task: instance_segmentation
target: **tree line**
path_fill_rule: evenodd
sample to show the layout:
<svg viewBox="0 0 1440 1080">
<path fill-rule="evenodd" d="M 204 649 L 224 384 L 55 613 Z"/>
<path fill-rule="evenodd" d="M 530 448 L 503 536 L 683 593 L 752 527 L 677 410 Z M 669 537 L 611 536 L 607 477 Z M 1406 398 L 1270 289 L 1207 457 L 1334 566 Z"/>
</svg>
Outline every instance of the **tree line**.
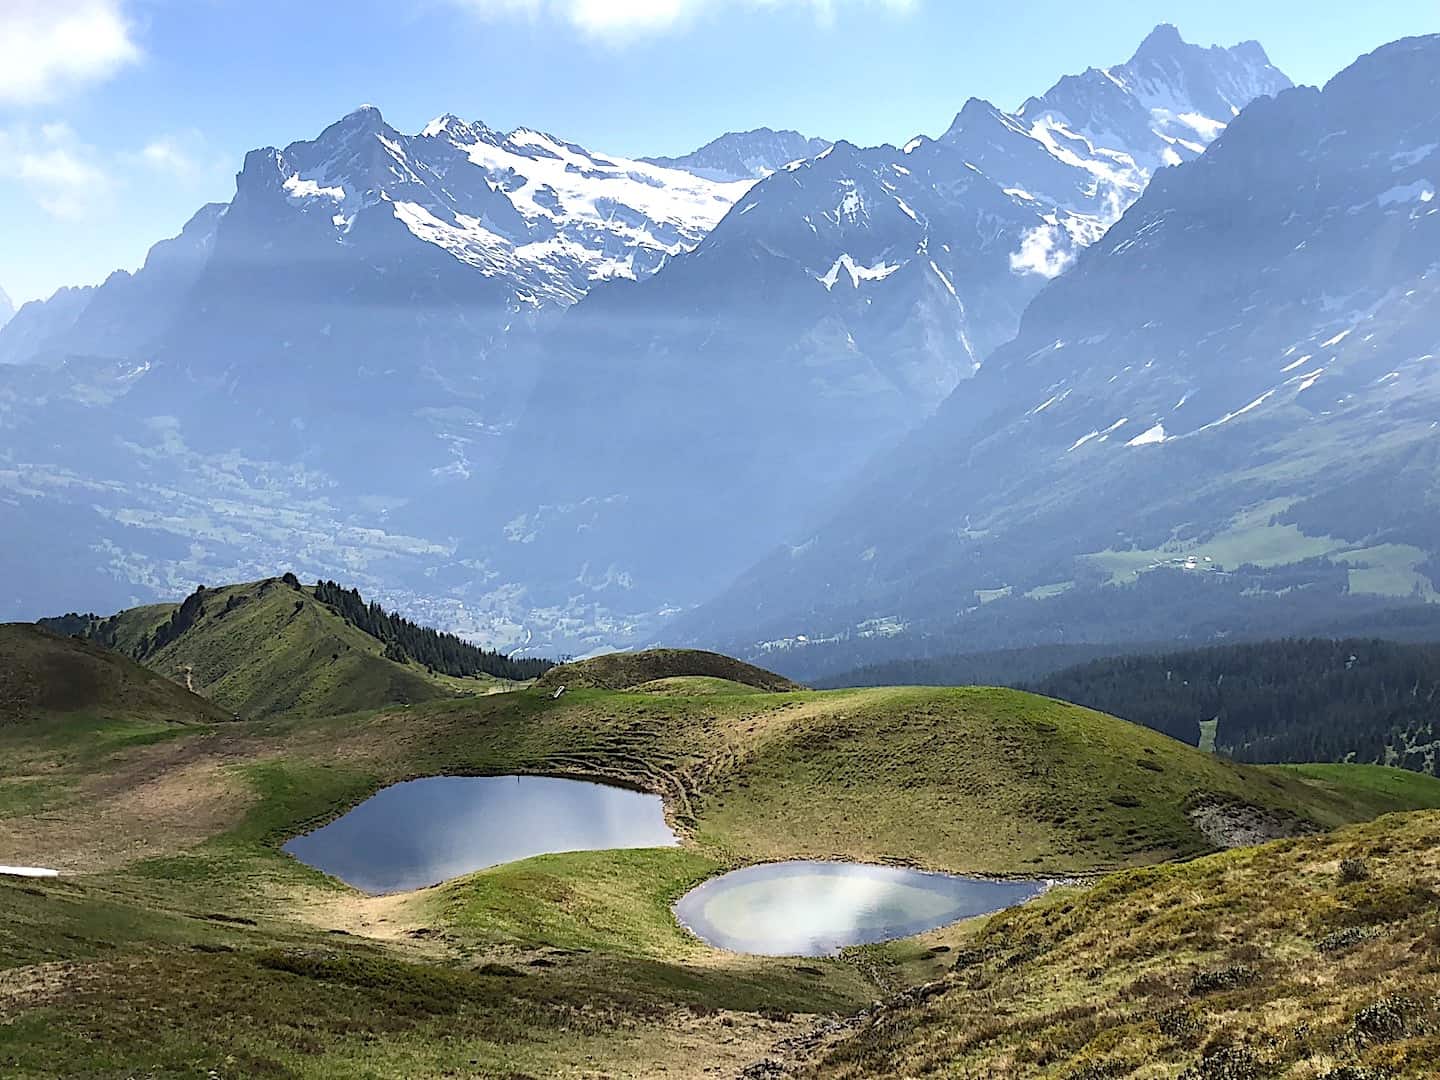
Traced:
<svg viewBox="0 0 1440 1080">
<path fill-rule="evenodd" d="M 386 658 L 402 663 L 414 661 L 432 670 L 459 677 L 483 674 L 510 680 L 536 679 L 555 665 L 553 661 L 536 658 L 515 658 L 471 644 L 454 635 L 422 626 L 386 610 L 377 603 L 365 601 L 357 589 L 346 589 L 334 581 L 319 580 L 314 589 L 315 599 L 324 604 L 354 626 L 383 643 Z M 293 575 L 286 575 L 288 585 Z M 299 588 L 296 580 L 291 587 Z"/>
</svg>

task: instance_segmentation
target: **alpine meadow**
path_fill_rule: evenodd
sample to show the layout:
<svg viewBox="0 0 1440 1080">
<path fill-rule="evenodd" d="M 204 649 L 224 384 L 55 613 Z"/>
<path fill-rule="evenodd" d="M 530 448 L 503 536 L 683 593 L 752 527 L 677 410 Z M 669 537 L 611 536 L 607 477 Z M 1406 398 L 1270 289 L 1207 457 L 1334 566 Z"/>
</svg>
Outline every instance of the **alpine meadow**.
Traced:
<svg viewBox="0 0 1440 1080">
<path fill-rule="evenodd" d="M 0 1075 L 18 1080 L 948 1078 L 960 1080 L 1429 1080 L 1440 1075 L 1440 30 L 1420 0 L 1321 10 L 1292 1 L 982 7 L 927 0 L 357 1 L 349 6 L 12 0 L 0 6 L 0 429 Z"/>
</svg>

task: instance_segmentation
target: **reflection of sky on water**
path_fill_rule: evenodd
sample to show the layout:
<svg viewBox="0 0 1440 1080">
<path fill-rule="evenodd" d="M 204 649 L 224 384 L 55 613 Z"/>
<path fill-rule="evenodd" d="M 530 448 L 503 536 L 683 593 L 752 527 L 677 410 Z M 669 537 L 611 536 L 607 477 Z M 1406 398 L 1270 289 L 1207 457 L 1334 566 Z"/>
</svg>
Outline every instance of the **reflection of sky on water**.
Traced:
<svg viewBox="0 0 1440 1080">
<path fill-rule="evenodd" d="M 707 882 L 689 892 L 675 907 L 680 921 L 709 944 L 734 951 L 767 955 L 824 955 L 848 945 L 876 942 L 919 933 L 971 916 L 992 912 L 1035 896 L 1042 885 L 1030 882 L 996 882 L 889 867 L 817 862 L 793 862 L 749 867 Z"/>
<path fill-rule="evenodd" d="M 436 777 L 399 784 L 384 790 L 343 817 L 313 833 L 291 840 L 284 849 L 304 862 L 369 893 L 397 892 L 427 886 L 486 867 L 546 853 L 617 848 L 672 846 L 677 841 L 664 820 L 660 797 L 592 783 L 545 777 Z"/>
</svg>

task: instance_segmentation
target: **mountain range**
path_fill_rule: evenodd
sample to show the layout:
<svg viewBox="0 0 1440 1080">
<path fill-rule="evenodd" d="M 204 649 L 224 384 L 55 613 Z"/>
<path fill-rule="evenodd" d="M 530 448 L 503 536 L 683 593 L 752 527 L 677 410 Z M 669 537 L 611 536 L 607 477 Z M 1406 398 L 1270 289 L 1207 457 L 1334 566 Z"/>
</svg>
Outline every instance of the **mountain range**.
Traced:
<svg viewBox="0 0 1440 1080">
<path fill-rule="evenodd" d="M 1229 478 L 1255 466 L 1247 445 L 1216 458 L 1181 451 L 1251 427 L 1262 407 L 1223 403 L 1261 377 L 1233 353 L 1262 308 L 1235 294 L 1242 264 L 1275 304 L 1302 304 L 1224 224 L 1228 203 L 1261 194 L 1215 178 L 1230 124 L 1253 128 L 1281 102 L 1306 101 L 1256 44 L 1200 49 L 1160 26 L 1125 64 L 1066 77 L 1013 112 L 972 98 L 942 136 L 871 149 L 767 130 L 730 134 L 683 158 L 620 159 L 522 128 L 506 135 L 446 116 L 407 136 L 364 107 L 310 141 L 248 154 L 230 204 L 205 209 L 137 273 L 25 307 L 0 335 L 1 493 L 25 537 L 62 536 L 98 568 L 64 583 L 9 551 L 10 610 L 136 602 L 218 577 L 342 573 L 392 605 L 498 646 L 581 651 L 672 635 L 762 652 L 815 640 L 912 642 L 985 628 L 986 642 L 1052 640 L 1055 614 L 1137 593 L 1171 576 L 1194 587 L 1207 554 L 1228 575 L 1251 550 L 1202 552 L 1181 540 L 1251 528 L 1241 489 L 1180 511 L 1171 457 Z M 1212 247 L 1179 270 L 1149 259 L 1165 219 L 1214 199 Z M 1385 551 L 1329 576 L 1422 587 L 1423 561 Z M 1187 430 L 1154 402 L 1173 389 L 1189 410 L 1221 409 Z M 1325 162 L 1356 149 L 1337 138 L 1284 153 Z M 1314 312 L 1274 331 L 1298 347 L 1324 323 Z M 1307 195 L 1284 233 L 1331 223 Z M 1235 589 L 1295 603 L 1280 577 Z M 1157 641 L 1156 624 L 1192 631 L 1181 615 L 1133 631 Z M 1096 492 L 1128 492 L 1143 506 L 1111 505 Z M 1373 208 L 1387 222 L 1403 198 Z M 57 433 L 86 431 L 83 447 Z"/>
<path fill-rule="evenodd" d="M 607 276 L 646 276 L 699 242 L 751 183 L 718 184 L 684 172 L 585 151 L 558 138 L 522 129 L 505 135 L 446 115 L 413 137 L 390 128 L 376 108 L 364 107 L 330 126 L 315 139 L 247 154 L 232 201 L 200 210 L 177 238 L 157 244 L 138 273 L 117 272 L 99 286 L 62 290 L 48 301 L 24 305 L 0 340 L 0 419 L 7 431 L 0 486 L 21 535 L 39 550 L 60 521 L 99 575 L 85 584 L 118 603 L 164 594 L 228 567 L 263 572 L 278 559 L 314 569 L 442 557 L 454 543 L 398 534 L 386 520 L 394 508 L 435 495 L 450 479 L 497 466 L 493 449 L 524 403 L 534 373 L 491 354 L 509 337 L 523 337 Z M 67 602 L 82 602 L 79 566 L 59 587 Z M 29 583 L 8 599 L 7 610 L 26 610 L 36 594 Z M 10 550 L 6 569 L 30 570 L 25 550 Z M 394 573 L 413 584 L 425 566 Z M 33 582 L 40 596 L 56 582 Z M 84 440 L 56 437 L 79 429 Z"/>
<path fill-rule="evenodd" d="M 873 463 L 843 505 L 809 536 L 764 561 L 691 624 L 706 639 L 744 638 L 751 652 L 843 652 L 865 634 L 893 635 L 908 650 L 929 641 L 985 648 L 1062 641 L 1152 641 L 1285 632 L 1385 604 L 1434 602 L 1440 569 L 1440 494 L 1435 484 L 1440 406 L 1440 217 L 1434 195 L 1440 184 L 1440 36 L 1400 41 L 1361 59 L 1321 89 L 1293 89 L 1249 105 L 1199 160 L 1157 173 L 1138 203 L 1027 308 L 1018 336 L 991 355 L 975 379 L 893 453 Z"/>
<path fill-rule="evenodd" d="M 962 396 L 986 355 L 1014 336 L 1026 305 L 1131 202 L 1171 144 L 1178 115 L 1206 140 L 1254 96 L 1290 86 L 1257 45 L 1201 50 L 1164 26 L 1149 37 L 1126 65 L 1069 79 L 1028 103 L 1033 121 L 972 99 L 943 137 L 865 149 L 843 141 L 760 180 L 694 251 L 644 283 L 614 282 L 593 290 L 536 343 L 538 382 L 509 442 L 508 476 L 528 467 L 531 478 L 484 498 L 497 510 L 492 533 L 475 552 L 502 581 L 523 583 L 522 608 L 566 613 L 600 629 L 576 643 L 582 650 L 610 643 L 618 631 L 645 642 L 660 618 L 724 587 L 747 564 L 823 510 L 873 455 L 891 447 L 953 392 Z M 1136 145 L 1097 146 L 1098 132 Z M 1150 123 L 1125 127 L 1139 111 Z"/>
</svg>

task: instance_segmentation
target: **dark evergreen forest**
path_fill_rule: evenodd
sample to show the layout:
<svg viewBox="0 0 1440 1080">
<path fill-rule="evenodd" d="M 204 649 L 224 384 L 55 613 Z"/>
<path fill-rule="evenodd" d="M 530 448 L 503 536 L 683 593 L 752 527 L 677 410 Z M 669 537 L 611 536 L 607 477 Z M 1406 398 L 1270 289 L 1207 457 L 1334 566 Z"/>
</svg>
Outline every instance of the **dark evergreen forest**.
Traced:
<svg viewBox="0 0 1440 1080">
<path fill-rule="evenodd" d="M 420 626 L 409 620 L 387 611 L 377 603 L 365 601 L 357 589 L 347 589 L 333 581 L 320 580 L 314 588 L 315 597 L 353 625 L 385 644 L 384 656 L 397 662 L 414 661 L 435 671 L 460 677 L 484 674 L 511 680 L 526 680 L 538 677 L 555 665 L 546 659 L 518 659 L 468 643 L 455 635 Z"/>
<path fill-rule="evenodd" d="M 809 684 L 819 689 L 907 685 L 935 686 L 988 685 L 1010 687 L 1022 686 L 1079 664 L 1114 656 L 1134 654 L 1145 646 L 1110 644 L 1052 644 L 973 653 L 894 659 L 868 664 L 843 673 L 810 680 Z"/>
<path fill-rule="evenodd" d="M 1030 689 L 1116 715 L 1156 729 L 1191 744 L 1199 744 L 1202 722 L 1217 721 L 1215 750 L 1246 762 L 1352 761 L 1396 765 L 1437 775 L 1435 742 L 1440 712 L 1440 645 L 1415 645 L 1367 639 L 1296 639 L 1213 647 L 1161 655 L 1104 659 L 1067 669 L 1037 681 Z"/>
</svg>

